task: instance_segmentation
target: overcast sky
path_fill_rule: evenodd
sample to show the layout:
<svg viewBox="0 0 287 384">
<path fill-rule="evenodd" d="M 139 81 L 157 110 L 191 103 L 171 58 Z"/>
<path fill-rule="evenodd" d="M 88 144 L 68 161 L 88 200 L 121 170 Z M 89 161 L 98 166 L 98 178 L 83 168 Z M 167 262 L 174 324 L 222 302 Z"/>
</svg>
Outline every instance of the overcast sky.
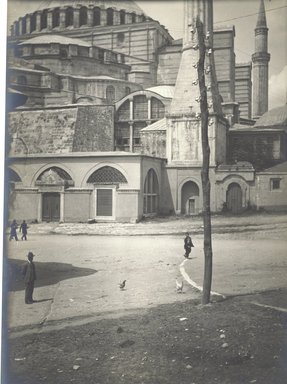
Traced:
<svg viewBox="0 0 287 384">
<path fill-rule="evenodd" d="M 268 50 L 271 55 L 271 59 L 269 65 L 269 79 L 270 83 L 269 92 L 269 109 L 286 103 L 287 83 L 287 0 L 265 0 L 265 4 L 267 23 L 269 30 L 268 40 L 269 44 Z M 260 4 L 260 0 L 214 0 L 214 20 L 215 26 L 226 25 L 230 26 L 234 24 L 236 33 L 235 40 L 236 63 L 251 61 L 251 56 L 254 51 L 254 30 L 256 23 Z M 165 26 L 175 39 L 182 37 L 183 23 L 183 0 L 137 0 L 136 3 L 142 8 L 145 13 Z M 33 2 L 42 3 L 38 0 L 8 0 L 8 26 L 21 15 L 33 10 Z"/>
</svg>

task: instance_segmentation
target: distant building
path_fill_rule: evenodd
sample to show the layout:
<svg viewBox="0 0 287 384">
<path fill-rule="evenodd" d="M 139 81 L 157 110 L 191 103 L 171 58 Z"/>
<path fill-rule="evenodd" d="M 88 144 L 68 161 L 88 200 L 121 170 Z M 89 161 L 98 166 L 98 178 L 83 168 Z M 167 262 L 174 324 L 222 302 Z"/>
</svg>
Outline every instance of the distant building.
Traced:
<svg viewBox="0 0 287 384">
<path fill-rule="evenodd" d="M 137 221 L 146 215 L 167 214 L 198 214 L 202 211 L 201 164 L 201 145 L 196 64 L 197 53 L 193 46 L 190 18 L 198 10 L 194 1 L 187 2 L 184 40 L 174 40 L 164 26 L 149 17 L 131 0 L 116 1 L 106 0 L 84 1 L 52 0 L 44 3 L 35 1 L 35 11 L 21 16 L 13 23 L 8 41 L 8 124 L 10 200 L 9 215 L 20 219 L 44 221 L 86 221 L 90 220 Z M 252 57 L 252 62 L 235 64 L 234 44 L 235 32 L 234 27 L 225 26 L 212 31 L 212 10 L 207 7 L 209 14 L 203 16 L 213 39 L 215 64 L 207 68 L 207 81 L 211 69 L 215 66 L 216 94 L 209 92 L 211 161 L 210 166 L 212 212 L 219 212 L 226 209 L 236 213 L 249 208 L 287 209 L 285 164 L 286 160 L 286 106 L 268 112 L 268 79 L 267 26 L 263 1 L 261 1 L 259 18 L 255 30 L 256 51 Z M 253 87 L 251 78 L 253 70 Z"/>
</svg>

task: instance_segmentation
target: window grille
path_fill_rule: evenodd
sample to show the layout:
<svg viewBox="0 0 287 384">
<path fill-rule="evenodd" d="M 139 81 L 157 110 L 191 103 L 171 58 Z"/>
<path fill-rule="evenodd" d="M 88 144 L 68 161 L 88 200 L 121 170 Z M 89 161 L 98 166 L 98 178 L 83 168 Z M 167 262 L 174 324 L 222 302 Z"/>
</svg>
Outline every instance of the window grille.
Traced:
<svg viewBox="0 0 287 384">
<path fill-rule="evenodd" d="M 93 173 L 89 178 L 87 182 L 89 183 L 104 184 L 110 184 L 127 183 L 127 181 L 125 177 L 121 172 L 114 168 L 109 166 L 104 166 L 98 170 Z"/>
</svg>

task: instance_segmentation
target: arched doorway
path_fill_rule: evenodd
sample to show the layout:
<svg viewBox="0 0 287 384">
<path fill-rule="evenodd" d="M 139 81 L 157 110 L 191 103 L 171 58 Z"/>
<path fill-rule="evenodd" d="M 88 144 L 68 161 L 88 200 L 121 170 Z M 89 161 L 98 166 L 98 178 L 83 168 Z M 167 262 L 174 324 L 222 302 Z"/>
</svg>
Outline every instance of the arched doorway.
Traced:
<svg viewBox="0 0 287 384">
<path fill-rule="evenodd" d="M 39 175 L 35 183 L 35 185 L 39 187 L 39 189 L 42 193 L 42 220 L 48 222 L 56 222 L 64 219 L 61 216 L 61 193 L 63 199 L 63 194 L 66 188 L 70 186 L 75 185 L 70 175 L 66 171 L 59 167 L 52 167 L 47 169 Z"/>
<path fill-rule="evenodd" d="M 226 199 L 227 205 L 227 209 L 232 212 L 234 213 L 238 213 L 242 211 L 242 190 L 239 184 L 235 183 L 232 183 L 228 186 Z"/>
<path fill-rule="evenodd" d="M 154 170 L 150 169 L 147 174 L 144 185 L 144 209 L 143 213 L 146 215 L 152 214 L 156 214 L 158 211 L 159 186 L 157 176 Z"/>
<path fill-rule="evenodd" d="M 187 215 L 198 214 L 199 208 L 199 188 L 195 182 L 189 181 L 183 185 L 181 195 L 181 213 Z"/>
</svg>

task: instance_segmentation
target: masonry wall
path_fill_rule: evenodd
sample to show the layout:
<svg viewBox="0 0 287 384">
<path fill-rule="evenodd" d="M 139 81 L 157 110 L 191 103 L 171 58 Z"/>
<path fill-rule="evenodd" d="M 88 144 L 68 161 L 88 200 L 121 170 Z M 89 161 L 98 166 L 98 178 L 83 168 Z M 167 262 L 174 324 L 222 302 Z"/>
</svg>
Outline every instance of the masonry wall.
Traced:
<svg viewBox="0 0 287 384">
<path fill-rule="evenodd" d="M 80 221 L 86 222 L 94 216 L 90 213 L 91 197 L 92 191 L 82 190 L 84 191 L 76 190 L 71 190 L 66 191 L 64 198 L 64 217 L 66 222 L 82 222 Z"/>
<path fill-rule="evenodd" d="M 265 210 L 276 211 L 287 211 L 287 198 L 286 200 L 287 192 L 287 173 L 277 173 L 279 174 L 271 173 L 258 173 L 256 177 L 256 201 L 257 209 L 264 208 Z M 280 179 L 280 188 L 272 190 L 271 185 L 271 179 Z"/>
<path fill-rule="evenodd" d="M 159 157 L 164 158 L 166 158 L 166 131 L 144 131 L 146 132 L 141 132 L 141 142 L 142 154 L 146 155 Z"/>
<path fill-rule="evenodd" d="M 73 152 L 112 151 L 114 150 L 114 107 L 110 106 L 79 106 L 75 128 L 75 133 L 72 150 Z"/>
<path fill-rule="evenodd" d="M 11 222 L 14 218 L 19 223 L 24 220 L 28 222 L 38 219 L 38 210 L 39 200 L 42 196 L 35 190 L 26 190 L 22 189 L 18 190 L 17 189 L 10 195 L 8 217 L 8 221 Z"/>
</svg>

